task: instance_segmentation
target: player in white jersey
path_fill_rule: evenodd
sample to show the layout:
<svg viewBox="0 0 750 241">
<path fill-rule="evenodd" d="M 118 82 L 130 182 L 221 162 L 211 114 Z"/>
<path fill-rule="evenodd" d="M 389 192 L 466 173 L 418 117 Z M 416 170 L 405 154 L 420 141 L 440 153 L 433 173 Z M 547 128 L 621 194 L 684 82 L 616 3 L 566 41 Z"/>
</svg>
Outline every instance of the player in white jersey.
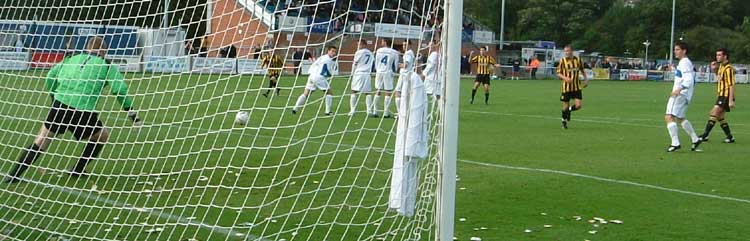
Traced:
<svg viewBox="0 0 750 241">
<path fill-rule="evenodd" d="M 358 49 L 354 56 L 352 70 L 353 68 L 351 87 L 352 93 L 350 99 L 350 110 L 349 115 L 354 116 L 356 106 L 358 101 L 358 94 L 363 92 L 366 96 L 366 104 L 367 114 L 373 114 L 372 107 L 371 84 L 371 79 L 372 67 L 375 60 L 372 52 L 367 47 L 366 40 L 363 39 L 358 42 Z"/>
<path fill-rule="evenodd" d="M 428 95 L 432 95 L 434 99 L 439 99 L 442 93 L 442 83 L 441 83 L 443 74 L 442 72 L 440 48 L 436 41 L 432 43 L 432 50 L 427 60 L 423 73 L 425 81 L 425 88 Z"/>
<path fill-rule="evenodd" d="M 337 47 L 330 46 L 325 49 L 327 49 L 327 53 L 318 58 L 310 67 L 308 73 L 309 74 L 307 83 L 303 94 L 299 96 L 295 106 L 292 110 L 292 114 L 296 114 L 300 106 L 304 104 L 307 98 L 311 92 L 319 89 L 326 91 L 325 100 L 325 115 L 331 115 L 332 96 L 332 92 L 329 86 L 328 80 L 325 78 L 333 76 L 334 66 L 335 64 L 333 59 L 337 54 Z"/>
<path fill-rule="evenodd" d="M 397 65 L 399 61 L 399 52 L 391 48 L 391 40 L 386 38 L 380 40 L 380 48 L 376 50 L 375 58 L 376 74 L 375 88 L 377 91 L 374 100 L 373 106 L 377 105 L 382 93 L 385 92 L 384 109 L 383 118 L 390 118 L 389 108 L 391 100 L 391 93 L 394 89 L 393 80 L 393 75 L 396 70 Z M 377 117 L 377 109 L 373 107 L 375 114 L 370 116 Z"/>
<path fill-rule="evenodd" d="M 671 145 L 667 148 L 667 152 L 672 152 L 681 148 L 680 141 L 678 135 L 678 127 L 677 122 L 681 123 L 682 127 L 690 136 L 692 140 L 691 150 L 696 151 L 701 142 L 690 122 L 686 118 L 686 113 L 694 91 L 695 83 L 695 77 L 694 66 L 687 56 L 688 46 L 685 42 L 677 42 L 674 47 L 675 57 L 680 60 L 678 66 L 674 68 L 675 74 L 675 78 L 673 88 L 667 104 L 665 119 L 667 126 L 668 132 L 671 138 Z"/>
<path fill-rule="evenodd" d="M 400 70 L 399 74 L 399 78 L 395 88 L 394 93 L 396 100 L 396 106 L 397 112 L 399 112 L 400 102 L 400 95 L 402 90 L 402 84 L 407 78 L 411 79 L 411 75 L 414 73 L 416 64 L 415 65 L 416 57 L 414 53 L 410 48 L 411 43 L 408 39 L 403 42 L 403 48 L 404 54 L 402 58 L 403 63 L 399 64 Z"/>
</svg>

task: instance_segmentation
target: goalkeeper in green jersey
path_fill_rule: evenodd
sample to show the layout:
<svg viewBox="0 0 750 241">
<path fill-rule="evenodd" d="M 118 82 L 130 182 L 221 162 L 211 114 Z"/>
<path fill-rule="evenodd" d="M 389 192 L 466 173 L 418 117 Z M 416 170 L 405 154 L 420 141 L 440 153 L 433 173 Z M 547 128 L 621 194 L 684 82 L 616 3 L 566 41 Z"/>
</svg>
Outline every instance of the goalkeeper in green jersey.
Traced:
<svg viewBox="0 0 750 241">
<path fill-rule="evenodd" d="M 102 37 L 91 37 L 86 44 L 87 52 L 65 58 L 62 62 L 54 66 L 47 75 L 46 86 L 52 97 L 53 101 L 52 105 L 38 135 L 31 146 L 22 152 L 16 164 L 5 179 L 5 183 L 14 183 L 19 181 L 24 172 L 49 146 L 55 136 L 69 131 L 79 140 L 89 140 L 74 168 L 70 170 L 70 175 L 74 177 L 84 176 L 86 164 L 92 159 L 97 157 L 108 140 L 109 134 L 108 130 L 99 119 L 96 106 L 104 87 L 108 86 L 112 94 L 116 95 L 118 102 L 122 105 L 122 109 L 128 113 L 128 117 L 133 121 L 133 125 L 137 127 L 142 125 L 132 106 L 132 100 L 127 96 L 128 88 L 117 66 L 104 59 L 107 51 L 107 44 Z"/>
</svg>

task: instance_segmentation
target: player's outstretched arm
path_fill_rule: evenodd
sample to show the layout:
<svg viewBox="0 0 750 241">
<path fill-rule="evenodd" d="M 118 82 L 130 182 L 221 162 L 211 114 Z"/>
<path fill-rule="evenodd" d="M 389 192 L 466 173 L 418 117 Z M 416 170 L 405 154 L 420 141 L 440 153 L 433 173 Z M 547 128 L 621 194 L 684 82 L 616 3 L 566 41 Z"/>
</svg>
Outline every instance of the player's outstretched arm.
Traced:
<svg viewBox="0 0 750 241">
<path fill-rule="evenodd" d="M 127 84 L 123 80 L 124 78 L 117 67 L 113 65 L 110 68 L 107 75 L 107 80 L 111 87 L 111 93 L 116 95 L 117 101 L 122 105 L 122 109 L 127 112 L 127 116 L 133 122 L 133 126 L 138 127 L 142 126 L 142 120 L 137 116 L 137 112 L 134 110 L 133 105 L 132 99 L 128 95 L 128 88 Z"/>
</svg>

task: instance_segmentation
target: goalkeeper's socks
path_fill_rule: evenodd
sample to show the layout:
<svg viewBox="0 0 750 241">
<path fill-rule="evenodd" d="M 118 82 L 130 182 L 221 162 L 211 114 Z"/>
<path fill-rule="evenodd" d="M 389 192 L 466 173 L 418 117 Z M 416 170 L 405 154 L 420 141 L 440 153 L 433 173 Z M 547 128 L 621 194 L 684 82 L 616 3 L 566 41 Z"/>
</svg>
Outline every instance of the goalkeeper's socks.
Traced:
<svg viewBox="0 0 750 241">
<path fill-rule="evenodd" d="M 20 181 L 19 179 L 26 170 L 40 155 L 42 151 L 41 152 L 39 145 L 33 144 L 21 153 L 17 162 L 9 174 L 8 173 L 9 177 L 6 178 L 4 182 L 9 183 L 14 183 Z"/>
<path fill-rule="evenodd" d="M 332 107 L 333 97 L 332 95 L 326 95 L 325 98 L 325 113 L 330 115 Z"/>
<path fill-rule="evenodd" d="M 488 104 L 489 96 L 490 94 L 489 93 L 485 93 L 485 104 Z"/>
<path fill-rule="evenodd" d="M 71 175 L 76 177 L 81 176 L 84 172 L 86 166 L 90 160 L 97 157 L 103 148 L 104 143 L 94 142 L 89 142 L 85 147 L 75 167 L 71 171 Z"/>
</svg>

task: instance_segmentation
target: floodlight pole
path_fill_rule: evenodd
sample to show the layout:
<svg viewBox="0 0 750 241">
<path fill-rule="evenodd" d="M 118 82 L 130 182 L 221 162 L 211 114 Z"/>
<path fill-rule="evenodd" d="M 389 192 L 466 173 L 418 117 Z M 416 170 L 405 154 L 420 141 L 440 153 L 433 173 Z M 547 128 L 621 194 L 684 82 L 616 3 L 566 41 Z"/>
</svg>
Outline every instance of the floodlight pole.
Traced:
<svg viewBox="0 0 750 241">
<path fill-rule="evenodd" d="M 502 0 L 501 7 L 501 19 L 500 38 L 500 50 L 503 50 L 504 46 L 504 28 L 505 22 L 504 24 L 505 18 L 505 0 Z"/>
<path fill-rule="evenodd" d="M 669 60 L 669 64 L 672 65 L 673 63 L 674 55 L 673 50 L 674 52 L 674 46 L 673 48 L 675 41 L 674 42 L 675 22 L 675 16 L 676 4 L 676 0 L 673 0 L 672 13 L 672 19 L 671 33 L 671 37 L 669 45 L 670 53 L 668 58 Z"/>
<path fill-rule="evenodd" d="M 646 68 L 646 70 L 650 69 L 647 67 L 649 66 L 648 61 L 648 50 L 651 43 L 649 40 L 645 40 L 647 41 L 643 42 L 643 45 L 645 45 L 645 56 L 644 65 Z"/>
</svg>

